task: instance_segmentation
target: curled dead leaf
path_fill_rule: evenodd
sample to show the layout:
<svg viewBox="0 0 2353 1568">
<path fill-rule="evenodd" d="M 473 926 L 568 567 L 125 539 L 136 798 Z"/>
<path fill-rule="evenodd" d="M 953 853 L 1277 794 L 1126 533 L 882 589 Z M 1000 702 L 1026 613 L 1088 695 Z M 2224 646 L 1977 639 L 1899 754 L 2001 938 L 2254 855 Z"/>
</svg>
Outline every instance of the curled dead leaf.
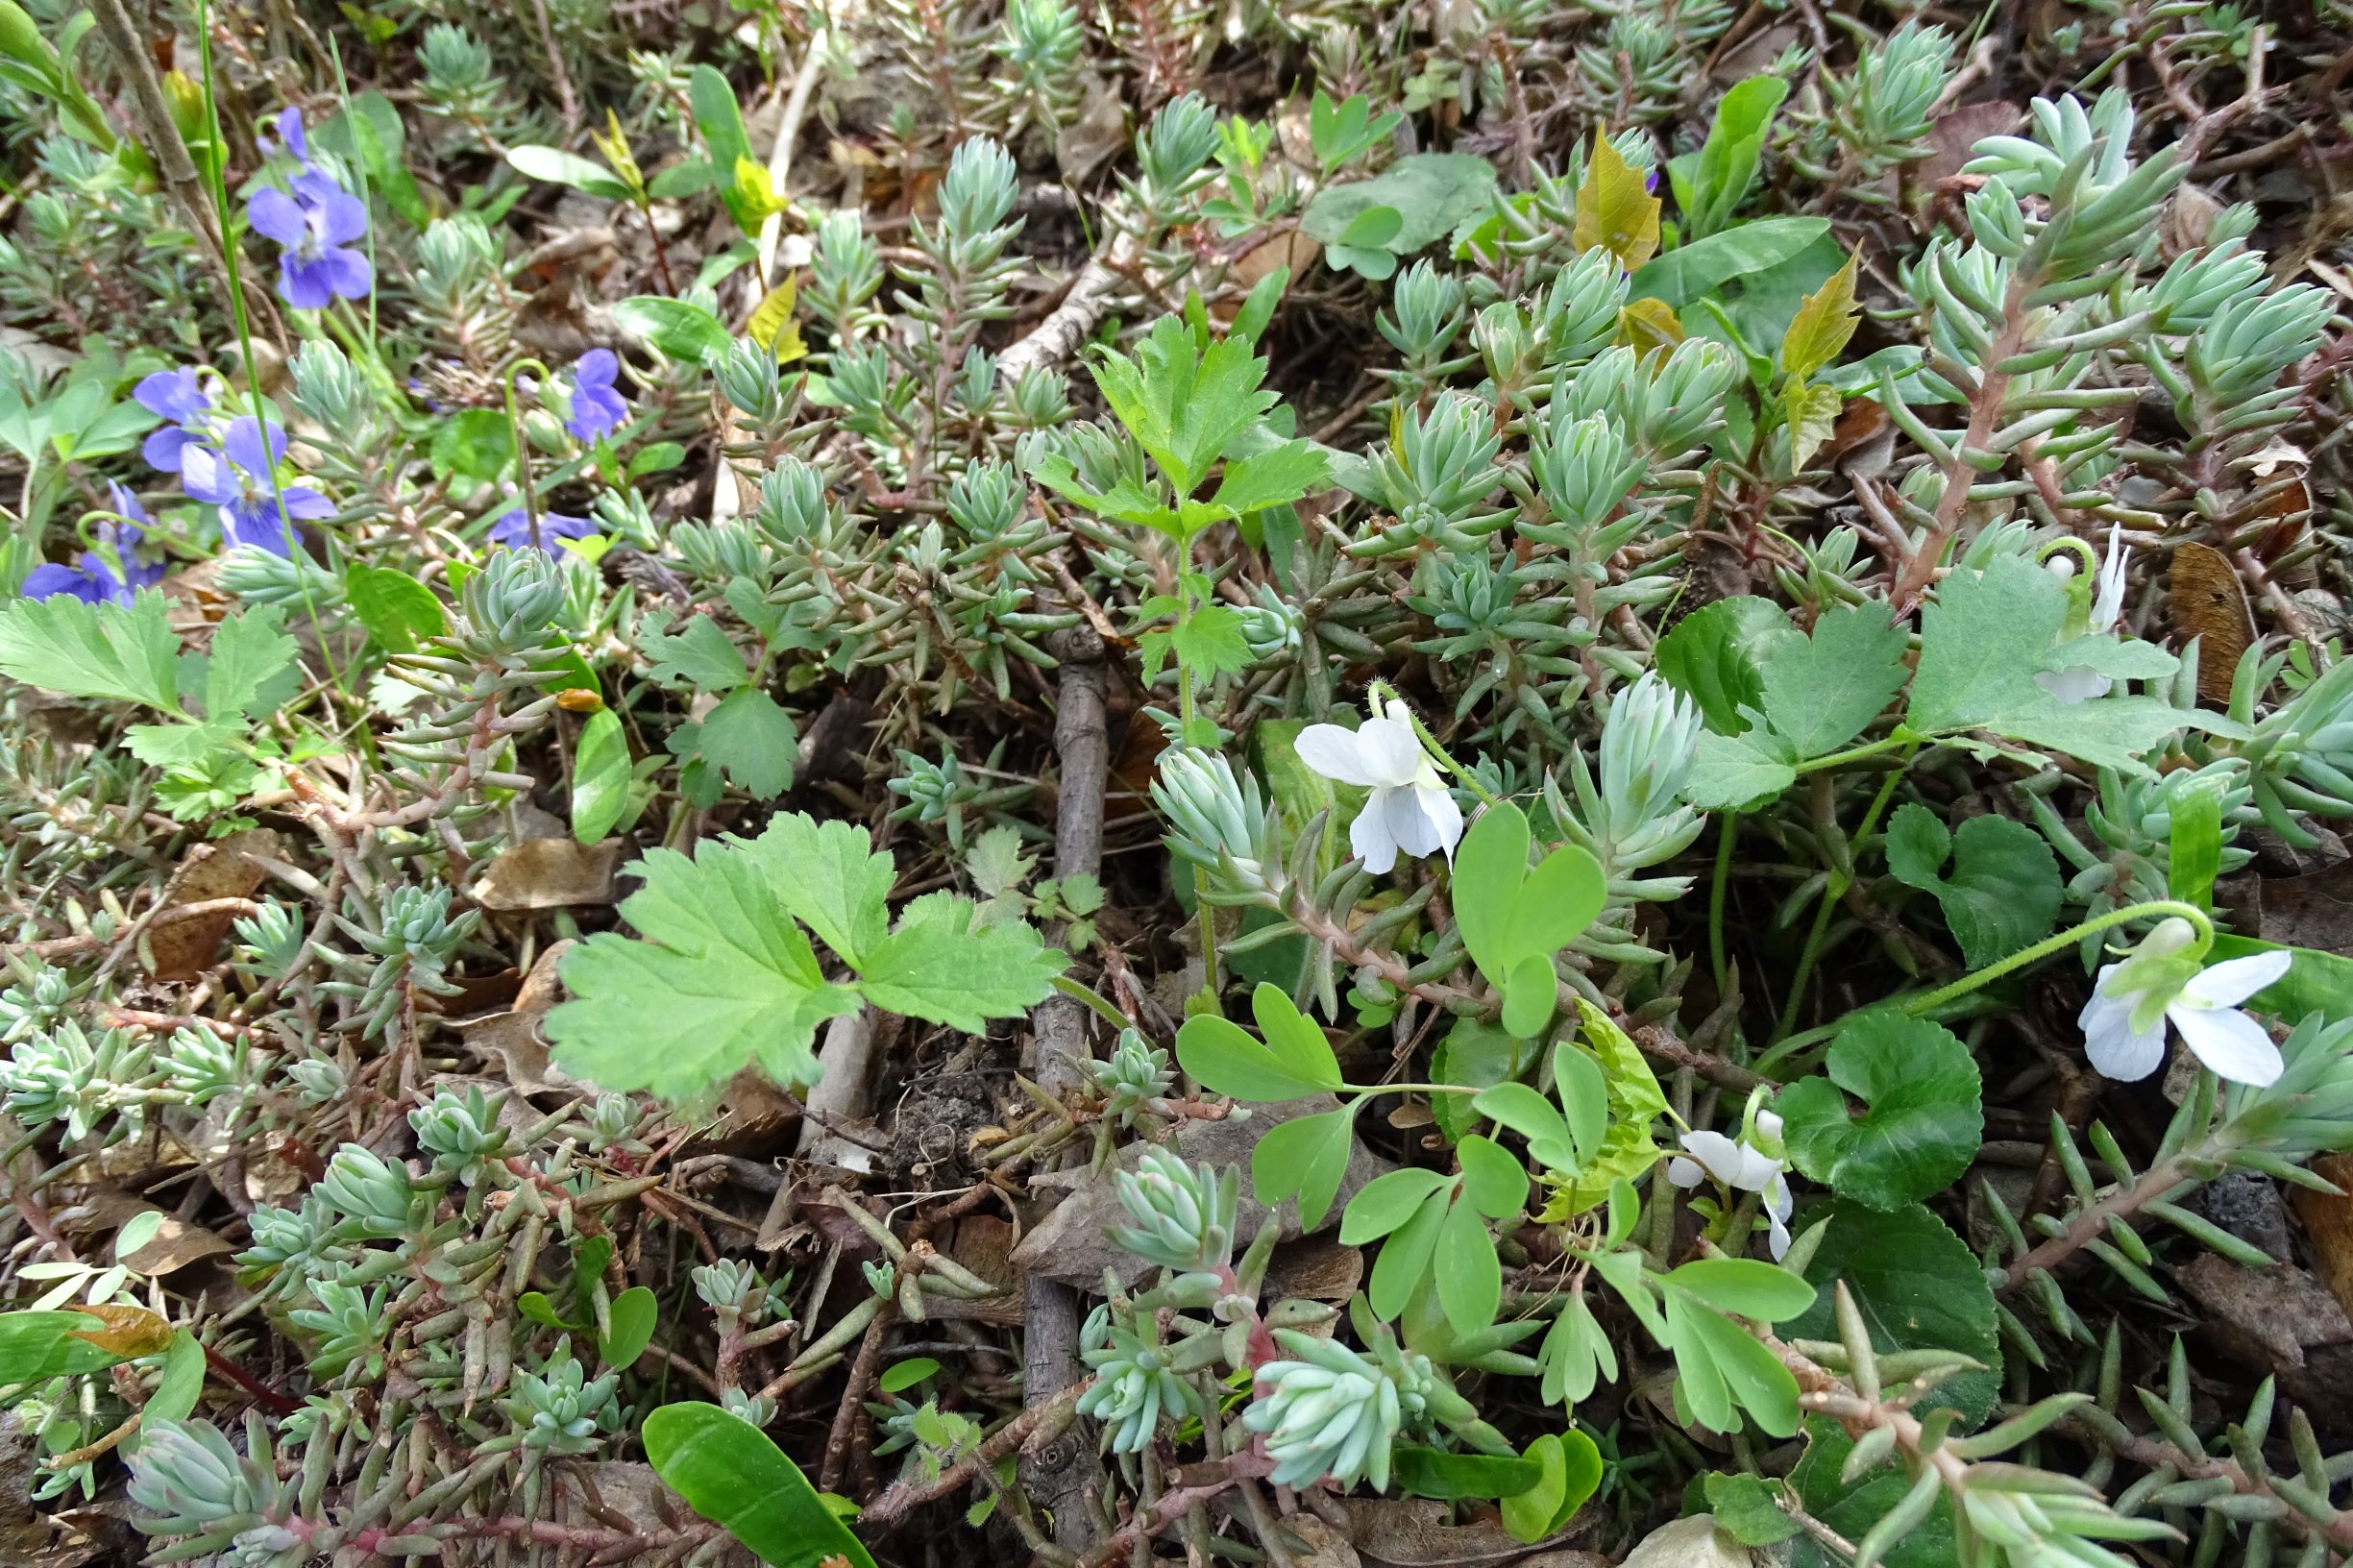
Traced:
<svg viewBox="0 0 2353 1568">
<path fill-rule="evenodd" d="M 2237 663 L 2256 635 L 2252 613 L 2236 568 L 2221 551 L 2201 543 L 2186 541 L 2174 547 L 2170 562 L 2169 602 L 2175 633 L 2185 642 L 2195 638 L 2199 643 L 2198 688 L 2201 700 L 2218 704 L 2227 702 Z"/>
<path fill-rule="evenodd" d="M 86 1331 L 72 1331 L 71 1336 L 84 1339 L 113 1355 L 131 1359 L 161 1353 L 170 1343 L 175 1331 L 167 1320 L 146 1308 L 130 1305 L 78 1305 L 71 1309 L 100 1320 L 104 1327 Z"/>
</svg>

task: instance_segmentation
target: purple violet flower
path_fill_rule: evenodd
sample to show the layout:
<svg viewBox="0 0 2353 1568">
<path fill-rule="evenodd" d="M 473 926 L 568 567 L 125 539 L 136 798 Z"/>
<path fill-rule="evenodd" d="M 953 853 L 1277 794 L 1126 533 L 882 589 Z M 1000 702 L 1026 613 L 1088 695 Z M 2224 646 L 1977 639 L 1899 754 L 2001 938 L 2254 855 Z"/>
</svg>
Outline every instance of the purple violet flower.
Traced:
<svg viewBox="0 0 2353 1568">
<path fill-rule="evenodd" d="M 20 590 L 25 598 L 40 600 L 62 594 L 95 604 L 110 603 L 129 608 L 137 591 L 152 586 L 165 575 L 163 565 L 140 563 L 134 553 L 151 521 L 135 498 L 119 483 L 110 482 L 113 509 L 127 522 L 103 521 L 94 529 L 98 542 L 113 554 L 112 561 L 103 550 L 83 552 L 74 566 L 45 562 L 29 574 Z"/>
<path fill-rule="evenodd" d="M 372 266 L 365 255 L 349 246 L 367 233 L 368 219 L 365 204 L 346 192 L 320 169 L 306 165 L 295 178 L 293 194 L 271 186 L 254 192 L 247 212 L 254 229 L 281 245 L 281 297 L 296 308 L 324 308 L 336 298 L 365 299 L 373 285 Z"/>
<path fill-rule="evenodd" d="M 553 558 L 560 554 L 559 538 L 581 538 L 597 532 L 596 525 L 589 520 L 544 511 L 539 517 L 537 547 Z M 523 505 L 518 504 L 495 520 L 489 531 L 490 542 L 505 548 L 520 550 L 534 544 L 528 513 Z"/>
<path fill-rule="evenodd" d="M 134 390 L 135 402 L 165 423 L 148 434 L 142 448 L 142 455 L 154 469 L 177 475 L 182 469 L 184 453 L 189 446 L 211 441 L 210 419 L 212 404 L 194 367 L 184 367 L 177 370 L 154 372 L 141 380 Z"/>
<path fill-rule="evenodd" d="M 301 533 L 278 516 L 279 494 L 273 492 L 271 476 L 285 448 L 285 431 L 274 423 L 270 426 L 266 450 L 258 421 L 244 415 L 231 423 L 218 453 L 208 447 L 190 447 L 185 454 L 182 483 L 191 498 L 218 508 L 223 534 L 232 546 L 258 548 L 288 558 L 300 541 Z M 334 504 L 315 488 L 295 483 L 282 487 L 287 519 L 314 519 L 331 515 Z"/>
<path fill-rule="evenodd" d="M 309 162 L 306 130 L 300 109 L 289 106 L 273 117 L 272 124 L 283 151 L 306 166 Z"/>
<path fill-rule="evenodd" d="M 599 347 L 582 355 L 576 363 L 570 413 L 565 426 L 576 438 L 590 443 L 623 425 L 627 419 L 627 404 L 614 387 L 620 361 L 612 351 Z"/>
</svg>

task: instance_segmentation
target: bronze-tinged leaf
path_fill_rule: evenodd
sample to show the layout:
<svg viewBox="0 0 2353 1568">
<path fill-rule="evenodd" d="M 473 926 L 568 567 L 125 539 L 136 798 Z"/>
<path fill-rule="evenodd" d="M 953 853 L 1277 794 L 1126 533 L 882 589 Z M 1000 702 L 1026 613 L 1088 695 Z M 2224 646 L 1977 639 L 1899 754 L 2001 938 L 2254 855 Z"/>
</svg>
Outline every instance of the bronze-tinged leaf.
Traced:
<svg viewBox="0 0 2353 1568">
<path fill-rule="evenodd" d="M 1605 136 L 1597 134 L 1586 175 L 1576 195 L 1572 244 L 1581 254 L 1599 247 L 1609 251 L 1629 272 L 1637 270 L 1656 253 L 1660 237 L 1660 199 L 1649 191 L 1643 176 L 1631 168 Z"/>
<path fill-rule="evenodd" d="M 168 1320 L 142 1307 L 111 1304 L 99 1306 L 79 1305 L 70 1309 L 101 1320 L 104 1328 L 73 1332 L 70 1336 L 85 1339 L 109 1353 L 128 1359 L 159 1354 L 170 1344 L 174 1332 Z"/>
<path fill-rule="evenodd" d="M 2254 620 L 2243 586 L 2229 557 L 2212 547 L 2193 541 L 2178 544 L 2171 553 L 2169 597 L 2175 632 L 2183 641 L 2199 640 L 2198 693 L 2202 701 L 2218 704 L 2227 703 L 2237 664 L 2255 637 Z"/>
<path fill-rule="evenodd" d="M 1618 334 L 1620 342 L 1633 349 L 1637 355 L 1647 354 L 1654 349 L 1671 349 L 1684 340 L 1687 333 L 1673 308 L 1660 300 L 1646 298 L 1630 302 L 1621 309 Z"/>
</svg>

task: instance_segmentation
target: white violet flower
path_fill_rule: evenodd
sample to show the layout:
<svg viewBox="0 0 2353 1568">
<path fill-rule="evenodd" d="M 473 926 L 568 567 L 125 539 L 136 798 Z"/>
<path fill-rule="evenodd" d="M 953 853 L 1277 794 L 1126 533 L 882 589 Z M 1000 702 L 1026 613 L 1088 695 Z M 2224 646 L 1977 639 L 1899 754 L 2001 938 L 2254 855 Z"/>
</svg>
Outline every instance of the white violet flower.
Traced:
<svg viewBox="0 0 2353 1568">
<path fill-rule="evenodd" d="M 1691 1130 L 1679 1139 L 1684 1153 L 1671 1160 L 1667 1176 L 1677 1188 L 1695 1188 L 1703 1178 L 1712 1178 L 1724 1187 L 1761 1193 L 1763 1211 L 1768 1220 L 1770 1252 L 1777 1262 L 1785 1257 L 1792 1240 L 1786 1224 L 1795 1205 L 1785 1178 L 1786 1163 L 1752 1145 L 1709 1130 Z M 1759 1111 L 1755 1119 L 1757 1133 L 1763 1139 L 1777 1143 L 1782 1128 L 1781 1118 L 1774 1113 Z"/>
<path fill-rule="evenodd" d="M 1417 858 L 1441 852 L 1450 858 L 1464 830 L 1461 812 L 1417 736 L 1406 704 L 1391 698 L 1383 715 L 1369 718 L 1354 732 L 1330 723 L 1310 725 L 1299 734 L 1294 745 L 1300 759 L 1314 772 L 1341 783 L 1368 787 L 1372 793 L 1350 828 L 1351 846 L 1367 870 L 1380 874 L 1392 869 L 1399 851 Z"/>
<path fill-rule="evenodd" d="M 2150 1076 L 2163 1063 L 2168 1019 L 2201 1064 L 2225 1080 L 2260 1088 L 2275 1082 L 2284 1070 L 2282 1055 L 2265 1026 L 2238 1005 L 2285 976 L 2292 957 L 2285 950 L 2260 953 L 2203 967 L 2183 951 L 2194 938 L 2187 921 L 2170 919 L 2161 921 L 2128 957 L 2100 968 L 2091 995 L 2079 1017 L 2091 1065 L 2111 1079 L 2129 1081 Z"/>
<path fill-rule="evenodd" d="M 2088 621 L 2077 635 L 2095 635 L 2111 631 L 2120 619 L 2129 567 L 2128 554 L 2120 536 L 2120 525 L 2113 525 L 2098 572 L 2096 591 Z M 2071 665 L 2053 671 L 2037 672 L 2034 679 L 2062 703 L 2072 705 L 2107 695 L 2114 685 L 2112 679 L 2089 666 Z"/>
</svg>

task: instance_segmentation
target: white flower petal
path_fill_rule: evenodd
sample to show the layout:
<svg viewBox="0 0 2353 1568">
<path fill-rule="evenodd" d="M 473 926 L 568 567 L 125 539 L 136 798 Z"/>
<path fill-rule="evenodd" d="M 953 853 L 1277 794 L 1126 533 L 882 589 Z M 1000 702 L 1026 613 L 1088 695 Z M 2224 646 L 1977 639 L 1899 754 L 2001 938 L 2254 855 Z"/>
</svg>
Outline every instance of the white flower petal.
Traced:
<svg viewBox="0 0 2353 1568">
<path fill-rule="evenodd" d="M 2183 996 L 2196 1006 L 2208 1008 L 2232 1008 L 2284 977 L 2292 966 L 2293 956 L 2285 949 L 2259 953 L 2225 961 L 2207 968 L 2184 987 Z"/>
<path fill-rule="evenodd" d="M 1451 861 L 1451 857 L 1463 833 L 1463 819 L 1459 806 L 1446 788 L 1441 783 L 1434 788 L 1417 786 L 1413 791 L 1423 816 L 1436 835 L 1438 847 Z"/>
<path fill-rule="evenodd" d="M 2196 1057 L 2218 1076 L 2232 1082 L 2263 1087 L 2276 1081 L 2285 1065 L 2276 1044 L 2260 1024 L 2243 1013 L 2229 1009 L 2209 1010 L 2175 1008 L 2168 1014 Z"/>
<path fill-rule="evenodd" d="M 1755 1118 L 1755 1124 L 1759 1133 L 1769 1139 L 1778 1139 L 1782 1137 L 1784 1128 L 1783 1119 L 1776 1113 L 1769 1111 L 1759 1111 Z"/>
<path fill-rule="evenodd" d="M 1408 788 L 1383 788 L 1376 796 L 1385 811 L 1386 829 L 1403 852 L 1410 856 L 1423 857 L 1436 852 L 1440 843 L 1437 828 L 1423 810 L 1420 792 Z"/>
<path fill-rule="evenodd" d="M 2120 616 L 2129 570 L 2128 553 L 2121 538 L 2120 524 L 2112 525 L 2099 574 L 2098 588 L 2089 629 L 2095 633 L 2106 631 L 2116 625 Z"/>
<path fill-rule="evenodd" d="M 1387 872 L 1395 864 L 1398 845 L 1390 834 L 1384 792 L 1375 794 L 1353 821 L 1350 832 L 1351 848 L 1367 870 L 1376 874 Z"/>
<path fill-rule="evenodd" d="M 2088 666 L 2073 665 L 2054 671 L 2036 672 L 2034 679 L 2063 704 L 2073 705 L 2104 696 L 2112 689 L 2113 681 Z"/>
<path fill-rule="evenodd" d="M 1728 1178 L 1730 1185 L 1745 1190 L 1763 1192 L 1781 1177 L 1779 1163 L 1750 1147 L 1742 1144 L 1739 1149 L 1740 1159 L 1737 1170 Z"/>
<path fill-rule="evenodd" d="M 1777 1262 L 1783 1260 L 1790 1249 L 1792 1238 L 1786 1223 L 1784 1214 L 1768 1211 L 1769 1249 L 1772 1258 Z"/>
<path fill-rule="evenodd" d="M 1294 748 L 1303 763 L 1315 772 L 1341 783 L 1369 787 L 1383 781 L 1369 772 L 1358 733 L 1336 724 L 1319 723 L 1307 726 L 1294 740 Z"/>
<path fill-rule="evenodd" d="M 2086 1053 L 2094 1068 L 2117 1081 L 2137 1081 L 2156 1071 L 2164 1057 L 2164 1025 L 2162 1020 L 2146 1032 L 2132 1029 L 2130 1006 L 2096 993 L 2078 1019 L 2086 1038 Z"/>
<path fill-rule="evenodd" d="M 1678 1188 L 1688 1188 L 1696 1186 L 1703 1180 L 1705 1173 L 1701 1165 L 1691 1159 L 1681 1156 L 1671 1158 L 1668 1168 L 1668 1175 L 1671 1183 Z"/>
<path fill-rule="evenodd" d="M 1685 1133 L 1679 1139 L 1682 1148 L 1709 1176 L 1728 1185 L 1734 1185 L 1734 1179 L 1741 1170 L 1745 1151 L 1730 1139 L 1712 1131 L 1702 1129 Z"/>
<path fill-rule="evenodd" d="M 1425 752 L 1409 723 L 1395 718 L 1369 719 L 1357 731 L 1358 754 L 1373 784 L 1395 786 L 1413 783 L 1419 769 L 1425 765 Z"/>
</svg>

